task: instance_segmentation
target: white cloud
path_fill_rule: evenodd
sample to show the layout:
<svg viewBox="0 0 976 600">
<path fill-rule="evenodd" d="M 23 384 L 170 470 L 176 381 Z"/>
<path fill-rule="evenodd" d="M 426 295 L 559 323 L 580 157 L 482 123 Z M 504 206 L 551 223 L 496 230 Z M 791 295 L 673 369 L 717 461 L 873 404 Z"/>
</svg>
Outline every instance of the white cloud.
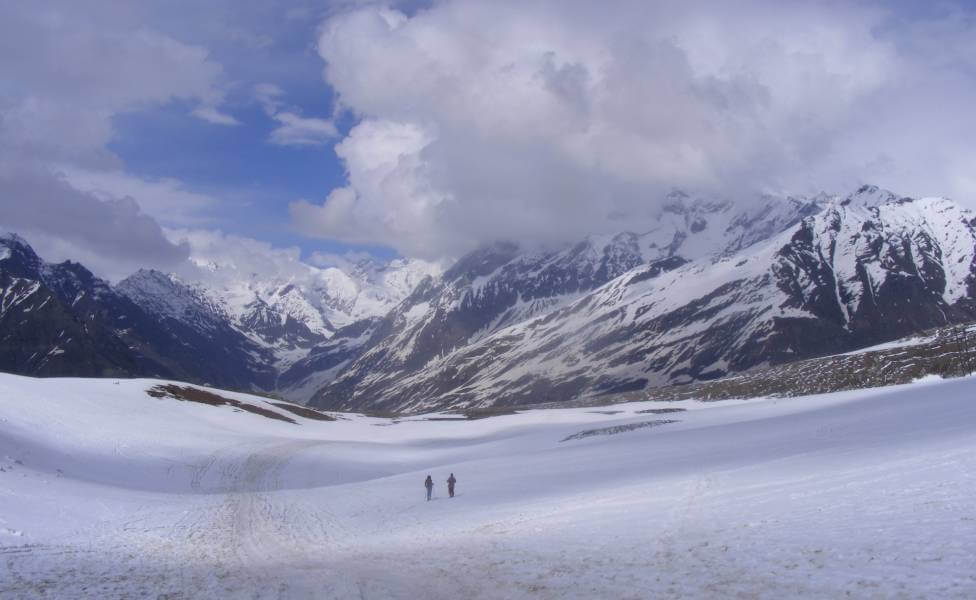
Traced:
<svg viewBox="0 0 976 600">
<path fill-rule="evenodd" d="M 298 278 L 307 277 L 312 268 L 301 260 L 301 250 L 296 247 L 275 247 L 265 242 L 216 230 L 186 229 L 166 229 L 165 233 L 171 242 L 189 248 L 190 261 L 179 265 L 175 272 L 191 281 L 245 281 L 251 278 L 262 280 Z"/>
<path fill-rule="evenodd" d="M 119 170 L 109 171 L 100 171 L 81 169 L 70 167 L 61 167 L 60 172 L 73 187 L 104 201 L 110 201 L 123 198 L 136 199 L 143 212 L 165 225 L 174 226 L 200 225 L 212 222 L 212 218 L 206 216 L 207 212 L 213 209 L 219 204 L 219 200 L 211 196 L 190 190 L 180 181 L 171 178 L 145 179 L 131 175 Z"/>
<path fill-rule="evenodd" d="M 307 259 L 308 263 L 320 268 L 337 268 L 347 273 L 352 272 L 356 267 L 357 263 L 365 261 L 374 261 L 375 259 L 372 255 L 366 252 L 356 251 L 350 251 L 341 254 L 322 252 L 313 252 Z"/>
<path fill-rule="evenodd" d="M 275 84 L 265 82 L 257 84 L 253 87 L 254 98 L 268 114 L 273 114 L 282 108 L 282 102 L 280 99 L 285 93 L 281 87 Z"/>
<path fill-rule="evenodd" d="M 422 154 L 432 140 L 432 136 L 417 125 L 367 119 L 358 124 L 334 150 L 344 162 L 349 173 L 349 185 L 332 191 L 323 206 L 318 206 L 303 202 L 294 203 L 291 208 L 294 223 L 302 233 L 321 235 L 347 243 L 364 244 L 394 238 L 401 241 L 399 249 L 410 256 L 436 256 L 441 249 L 429 244 L 442 240 L 452 232 L 441 229 L 442 223 L 436 212 L 448 198 L 431 188 L 425 175 Z"/>
<path fill-rule="evenodd" d="M 0 173 L 0 189 L 3 195 L 0 205 L 0 228 L 21 234 L 46 261 L 72 260 L 80 262 L 105 278 L 118 279 L 141 267 L 173 268 L 189 256 L 187 245 L 169 242 L 156 221 L 145 214 L 131 197 L 103 199 L 75 188 L 62 178 L 45 170 L 22 169 L 12 173 Z"/>
<path fill-rule="evenodd" d="M 270 143 L 285 146 L 322 146 L 339 135 L 333 121 L 326 119 L 302 116 L 297 108 L 287 106 L 281 99 L 285 92 L 279 86 L 269 83 L 262 83 L 254 86 L 254 97 L 262 107 L 267 115 L 278 124 L 268 137 Z"/>
<path fill-rule="evenodd" d="M 976 95 L 973 19 L 965 11 L 901 21 L 882 3 L 804 4 L 766 1 L 683 3 L 621 0 L 610 10 L 593 2 L 544 0 L 534 2 L 446 0 L 410 16 L 374 5 L 352 7 L 331 17 L 323 26 L 318 48 L 326 64 L 326 79 L 344 106 L 362 119 L 336 148 L 348 171 L 348 186 L 332 191 L 322 205 L 300 202 L 291 206 L 294 221 L 304 232 L 351 242 L 389 244 L 408 254 L 454 254 L 495 237 L 573 237 L 594 231 L 636 227 L 666 189 L 677 186 L 734 194 L 763 190 L 810 191 L 847 189 L 868 180 L 907 194 L 970 194 L 975 124 L 967 107 Z M 627 214 L 624 226 L 613 217 Z"/>
<path fill-rule="evenodd" d="M 214 124 L 223 125 L 239 125 L 240 121 L 228 114 L 222 112 L 211 106 L 200 106 L 192 111 L 193 115 L 203 120 Z"/>
<path fill-rule="evenodd" d="M 270 133 L 269 140 L 275 144 L 289 146 L 323 145 L 338 136 L 338 132 L 332 121 L 324 119 L 302 117 L 292 112 L 279 112 L 272 116 L 280 124 Z"/>
<path fill-rule="evenodd" d="M 86 12 L 69 4 L 43 8 L 14 4 L 0 10 L 0 35 L 7 50 L 0 52 L 0 65 L 6 84 L 4 102 L 0 107 L 0 142 L 9 149 L 38 149 L 61 156 L 68 154 L 80 162 L 92 150 L 102 151 L 112 132 L 111 119 L 121 112 L 180 99 L 199 102 L 197 109 L 200 117 L 226 121 L 230 118 L 216 110 L 223 95 L 221 66 L 212 60 L 206 50 L 146 29 L 112 29 L 87 20 Z"/>
</svg>

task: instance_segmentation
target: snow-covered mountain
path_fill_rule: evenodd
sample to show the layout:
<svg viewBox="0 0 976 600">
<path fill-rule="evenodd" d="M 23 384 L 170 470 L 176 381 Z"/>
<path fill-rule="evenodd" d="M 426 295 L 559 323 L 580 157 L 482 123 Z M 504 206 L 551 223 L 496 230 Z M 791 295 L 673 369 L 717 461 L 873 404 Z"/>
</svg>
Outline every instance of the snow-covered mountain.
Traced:
<svg viewBox="0 0 976 600">
<path fill-rule="evenodd" d="M 337 329 L 362 319 L 383 315 L 407 296 L 424 277 L 440 275 L 442 269 L 438 264 L 416 259 L 395 259 L 385 263 L 368 258 L 338 266 L 319 267 L 303 262 L 292 263 L 280 270 L 271 272 L 254 272 L 237 263 L 196 260 L 197 270 L 181 277 L 217 302 L 231 318 L 246 328 L 248 322 L 263 323 L 260 313 L 271 313 L 303 323 L 315 334 L 327 338 Z"/>
<path fill-rule="evenodd" d="M 221 306 L 205 294 L 202 290 L 189 286 L 175 277 L 155 270 L 141 270 L 122 281 L 116 286 L 116 290 L 129 298 L 149 313 L 165 318 L 180 321 L 204 331 L 212 331 L 228 320 L 228 316 Z"/>
<path fill-rule="evenodd" d="M 168 293 L 132 300 L 125 285 L 114 288 L 77 263 L 48 264 L 41 260 L 25 240 L 15 235 L 0 236 L 0 371 L 49 376 L 124 376 L 153 375 L 216 383 L 230 387 L 271 389 L 274 383 L 273 356 L 231 326 L 204 299 L 184 290 L 166 286 L 166 278 L 146 273 L 142 278 Z"/>
<path fill-rule="evenodd" d="M 664 210 L 670 219 L 672 245 L 662 244 L 668 233 L 622 234 L 596 244 L 592 239 L 571 249 L 548 255 L 526 254 L 509 245 L 494 246 L 468 256 L 437 280 L 422 286 L 384 319 L 370 348 L 317 394 L 311 403 L 322 407 L 400 410 L 560 401 L 588 395 L 713 378 L 752 367 L 848 350 L 893 339 L 928 327 L 976 318 L 974 264 L 976 216 L 943 197 L 912 200 L 867 185 L 845 198 L 779 202 L 776 210 L 731 217 L 723 205 L 688 205 Z M 719 234 L 702 235 L 717 220 Z"/>
<path fill-rule="evenodd" d="M 56 375 L 155 375 L 244 389 L 276 391 L 289 398 L 327 408 L 409 411 L 445 407 L 557 402 L 591 395 L 710 379 L 765 365 L 856 349 L 936 326 L 976 319 L 976 216 L 946 198 L 904 199 L 870 185 L 847 196 L 802 198 L 764 196 L 732 202 L 672 193 L 661 206 L 652 226 L 642 231 L 590 236 L 576 244 L 554 248 L 499 242 L 470 253 L 444 272 L 437 265 L 414 260 L 366 261 L 335 267 L 316 267 L 297 260 L 279 270 L 198 259 L 195 270 L 177 275 L 143 270 L 112 287 L 76 263 L 45 264 L 22 239 L 10 235 L 0 240 L 0 369 L 18 373 Z"/>
<path fill-rule="evenodd" d="M 343 369 L 367 350 L 377 328 L 382 321 L 382 317 L 372 317 L 357 321 L 336 331 L 332 337 L 310 349 L 306 356 L 295 362 L 282 372 L 277 381 L 277 388 L 281 393 L 294 401 L 306 402 L 322 387 L 333 380 Z"/>
<path fill-rule="evenodd" d="M 273 355 L 273 367 L 279 374 L 308 356 L 313 347 L 327 342 L 337 330 L 362 320 L 381 316 L 409 294 L 413 286 L 425 277 L 438 274 L 440 270 L 436 264 L 418 260 L 397 259 L 384 264 L 371 260 L 363 260 L 349 266 L 348 272 L 336 267 L 320 268 L 303 263 L 292 265 L 288 271 L 268 276 L 248 272 L 235 264 L 199 261 L 195 279 L 185 279 L 176 275 L 143 270 L 122 281 L 117 288 L 146 310 L 162 319 L 178 319 L 205 331 L 215 322 L 224 323 L 246 336 L 252 343 Z"/>
<path fill-rule="evenodd" d="M 627 272 L 646 264 L 658 269 L 672 269 L 697 258 L 730 255 L 799 223 L 803 218 L 819 212 L 831 199 L 825 195 L 803 198 L 763 196 L 740 202 L 718 201 L 674 191 L 661 206 L 653 227 L 641 233 L 627 232 L 605 236 L 591 236 L 575 245 L 554 249 L 525 248 L 511 243 L 495 243 L 465 256 L 439 278 L 427 281 L 383 319 L 362 357 L 340 372 L 336 381 L 321 391 L 314 402 L 324 405 L 351 406 L 368 397 L 387 409 L 386 397 L 402 393 L 391 388 L 412 377 L 438 376 L 440 363 L 461 350 L 478 348 L 479 342 L 532 319 L 553 314 Z M 422 391 L 407 387 L 403 393 L 422 395 L 424 402 L 450 403 L 454 400 L 443 395 L 449 388 L 429 388 Z M 467 359 L 469 370 L 491 369 L 486 361 L 480 361 L 476 353 Z M 443 374 L 453 380 L 452 369 Z"/>
<path fill-rule="evenodd" d="M 323 383 L 320 345 L 330 349 L 365 343 L 366 338 L 357 333 L 409 294 L 412 284 L 440 271 L 438 265 L 416 260 L 394 260 L 387 264 L 364 260 L 350 266 L 349 273 L 334 267 L 322 269 L 303 264 L 277 277 L 261 278 L 230 265 L 209 264 L 196 281 L 153 270 L 140 270 L 113 287 L 76 263 L 49 264 L 40 259 L 25 240 L 15 235 L 0 237 L 0 371 L 39 375 L 128 376 L 163 376 L 242 389 L 278 390 L 305 400 Z M 278 379 L 294 365 L 288 376 Z"/>
<path fill-rule="evenodd" d="M 117 289 L 159 320 L 181 322 L 205 335 L 219 326 L 231 328 L 248 339 L 249 343 L 272 357 L 271 367 L 280 370 L 303 356 L 314 345 L 325 340 L 330 332 L 310 328 L 322 324 L 306 314 L 307 302 L 287 304 L 284 300 L 296 300 L 289 290 L 277 295 L 278 302 L 270 304 L 256 294 L 247 302 L 235 306 L 224 297 L 198 284 L 190 284 L 173 275 L 150 270 L 141 270 L 118 284 Z M 235 314 L 230 312 L 232 305 L 239 309 Z"/>
</svg>

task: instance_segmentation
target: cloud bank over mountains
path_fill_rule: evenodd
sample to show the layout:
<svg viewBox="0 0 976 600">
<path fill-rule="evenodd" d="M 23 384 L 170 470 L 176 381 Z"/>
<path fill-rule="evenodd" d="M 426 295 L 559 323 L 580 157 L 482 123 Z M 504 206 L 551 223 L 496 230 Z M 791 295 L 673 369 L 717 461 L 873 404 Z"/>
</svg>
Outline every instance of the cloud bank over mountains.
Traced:
<svg viewBox="0 0 976 600">
<path fill-rule="evenodd" d="M 313 265 L 325 254 L 391 248 L 407 256 L 443 260 L 500 237 L 558 243 L 592 233 L 640 230 L 674 187 L 732 199 L 765 191 L 784 193 L 846 192 L 867 181 L 910 195 L 946 195 L 972 207 L 976 202 L 976 125 L 971 106 L 976 95 L 976 13 L 969 3 L 851 2 L 688 2 L 620 0 L 608 5 L 579 0 L 450 0 L 386 2 L 290 0 L 286 7 L 253 0 L 217 0 L 200 5 L 155 0 L 133 3 L 83 0 L 39 3 L 0 2 L 0 226 L 24 234 L 47 260 L 78 259 L 116 280 L 140 265 L 181 272 L 211 237 L 243 262 L 262 252 Z M 136 115 L 164 115 L 161 128 L 134 131 L 131 147 L 119 148 L 120 121 Z M 165 127 L 175 124 L 223 141 L 195 148 L 178 145 Z M 156 149 L 147 171 L 136 172 L 124 150 Z M 166 170 L 189 162 L 200 173 L 222 173 L 193 183 Z M 265 183 L 279 174 L 307 178 L 307 187 Z"/>
<path fill-rule="evenodd" d="M 411 14 L 377 4 L 357 5 L 333 15 L 323 25 L 317 48 L 326 64 L 325 76 L 342 106 L 360 119 L 335 148 L 348 173 L 348 185 L 331 191 L 323 202 L 293 203 L 292 216 L 303 233 L 355 243 L 389 244 L 404 254 L 432 257 L 461 252 L 496 237 L 571 238 L 596 230 L 635 229 L 672 186 L 730 195 L 760 191 L 813 192 L 825 189 L 843 191 L 869 180 L 908 194 L 945 194 L 969 203 L 976 199 L 974 120 L 966 107 L 976 96 L 976 59 L 974 15 L 961 5 L 946 4 L 927 9 L 890 3 L 670 2 L 621 1 L 609 6 L 581 1 L 443 0 Z"/>
</svg>

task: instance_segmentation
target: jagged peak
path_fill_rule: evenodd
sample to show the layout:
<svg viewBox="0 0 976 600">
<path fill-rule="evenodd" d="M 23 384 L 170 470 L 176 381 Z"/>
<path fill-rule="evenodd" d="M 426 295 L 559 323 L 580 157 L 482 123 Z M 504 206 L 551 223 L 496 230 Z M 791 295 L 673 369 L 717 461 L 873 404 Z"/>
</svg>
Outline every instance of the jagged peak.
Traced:
<svg viewBox="0 0 976 600">
<path fill-rule="evenodd" d="M 246 304 L 245 303 L 245 308 L 249 310 L 261 309 L 262 310 L 272 310 L 269 304 L 262 299 L 260 295 L 257 291 L 253 291 L 252 300 Z"/>
<path fill-rule="evenodd" d="M 13 232 L 0 232 L 0 244 L 7 245 L 14 244 L 30 248 L 29 243 L 21 236 Z"/>
<path fill-rule="evenodd" d="M 887 204 L 905 200 L 888 190 L 875 185 L 865 184 L 839 201 L 840 206 L 851 207 L 874 208 Z"/>
<path fill-rule="evenodd" d="M 174 275 L 170 274 L 151 268 L 141 268 L 124 279 L 120 284 L 127 282 L 133 283 L 143 281 L 149 281 L 161 283 L 168 285 L 176 285 L 182 282 Z"/>
<path fill-rule="evenodd" d="M 27 265 L 32 271 L 38 269 L 41 263 L 40 260 L 26 241 L 15 233 L 4 233 L 0 235 L 0 262 L 7 262 L 16 254 L 26 260 Z"/>
<path fill-rule="evenodd" d="M 118 283 L 115 287 L 130 297 L 135 292 L 139 291 L 157 294 L 165 291 L 172 294 L 197 296 L 203 301 L 204 292 L 200 288 L 183 280 L 175 274 L 165 272 L 151 268 L 141 268 Z M 211 302 L 203 302 L 207 305 Z"/>
<path fill-rule="evenodd" d="M 661 207 L 662 213 L 668 213 L 690 217 L 702 213 L 708 213 L 722 211 L 734 205 L 730 200 L 706 194 L 697 194 L 693 195 L 685 191 L 674 189 L 665 196 L 665 200 Z"/>
<path fill-rule="evenodd" d="M 41 259 L 27 241 L 16 233 L 8 232 L 0 236 L 0 261 L 4 262 L 5 268 L 22 277 L 34 278 L 63 293 L 81 288 L 91 288 L 98 292 L 106 290 L 110 287 L 105 281 L 96 276 L 82 264 L 71 260 L 67 260 L 56 264 L 48 263 Z"/>
<path fill-rule="evenodd" d="M 151 312 L 177 319 L 186 319 L 210 321 L 227 317 L 221 307 L 200 290 L 182 281 L 177 276 L 154 269 L 140 269 L 114 286 L 117 291 L 144 308 L 151 307 Z"/>
<path fill-rule="evenodd" d="M 466 275 L 474 277 L 488 275 L 499 267 L 517 257 L 521 247 L 512 241 L 497 241 L 485 245 L 469 253 L 461 258 L 449 269 L 444 274 L 444 279 L 451 280 Z"/>
<path fill-rule="evenodd" d="M 42 261 L 28 242 L 22 237 L 15 233 L 7 232 L 0 235 L 0 245 L 4 250 L 2 260 L 5 260 L 16 254 L 22 257 L 33 267 L 37 268 L 41 265 Z"/>
<path fill-rule="evenodd" d="M 56 264 L 46 264 L 43 269 L 46 275 L 53 277 L 62 277 L 66 275 L 76 279 L 81 282 L 88 284 L 97 284 L 106 285 L 103 280 L 97 277 L 88 269 L 80 263 L 70 260 L 66 260 Z"/>
</svg>

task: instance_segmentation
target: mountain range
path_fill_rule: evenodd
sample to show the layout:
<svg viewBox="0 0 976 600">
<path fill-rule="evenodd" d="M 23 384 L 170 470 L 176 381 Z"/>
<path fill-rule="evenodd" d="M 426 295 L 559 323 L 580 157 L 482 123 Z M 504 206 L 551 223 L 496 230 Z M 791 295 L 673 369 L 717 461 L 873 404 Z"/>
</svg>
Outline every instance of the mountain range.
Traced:
<svg viewBox="0 0 976 600">
<path fill-rule="evenodd" d="M 39 376 L 152 376 L 206 383 L 227 388 L 276 392 L 280 375 L 317 345 L 328 342 L 340 328 L 335 323 L 350 324 L 384 312 L 409 293 L 418 280 L 437 270 L 435 265 L 421 261 L 395 260 L 385 265 L 363 260 L 348 272 L 310 267 L 302 274 L 290 273 L 287 278 L 256 279 L 252 275 L 235 280 L 221 272 L 225 267 L 209 264 L 205 282 L 187 282 L 172 274 L 142 269 L 113 286 L 75 262 L 45 263 L 24 239 L 11 233 L 0 238 L 0 370 Z"/>
<path fill-rule="evenodd" d="M 277 393 L 321 408 L 396 412 L 549 402 L 720 378 L 732 373 L 865 347 L 936 326 L 976 319 L 976 215 L 946 198 L 904 198 L 870 185 L 844 196 L 782 197 L 768 195 L 732 202 L 674 192 L 660 206 L 650 228 L 591 237 L 555 249 L 503 241 L 475 250 L 445 270 L 424 261 L 398 259 L 385 264 L 367 260 L 345 269 L 306 266 L 267 279 L 227 265 L 198 264 L 205 276 L 194 282 L 156 271 L 141 271 L 112 286 L 76 263 L 47 264 L 15 234 L 0 239 L 0 370 L 36 375 L 157 376 Z"/>
</svg>

